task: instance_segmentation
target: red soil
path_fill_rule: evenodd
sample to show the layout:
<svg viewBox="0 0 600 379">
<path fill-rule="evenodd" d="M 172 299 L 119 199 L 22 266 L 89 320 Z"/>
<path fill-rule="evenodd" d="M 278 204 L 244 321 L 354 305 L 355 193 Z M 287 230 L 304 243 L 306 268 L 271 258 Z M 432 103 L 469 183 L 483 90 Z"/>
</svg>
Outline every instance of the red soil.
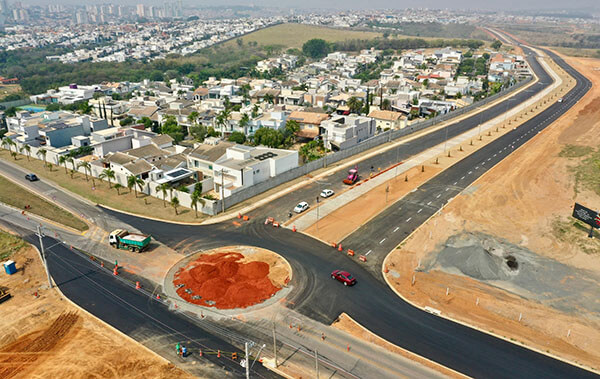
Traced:
<svg viewBox="0 0 600 379">
<path fill-rule="evenodd" d="M 174 277 L 173 283 L 176 287 L 182 284 L 185 286 L 175 289 L 179 296 L 190 303 L 206 306 L 213 306 L 220 309 L 244 308 L 261 302 L 273 296 L 281 288 L 274 286 L 268 277 L 270 269 L 268 263 L 256 261 L 242 263 L 238 261 L 245 259 L 242 254 L 235 252 L 224 252 L 226 253 L 205 254 L 194 260 L 178 270 Z M 193 300 L 192 296 L 202 296 Z M 186 290 L 192 289 L 192 293 L 188 293 Z"/>
</svg>

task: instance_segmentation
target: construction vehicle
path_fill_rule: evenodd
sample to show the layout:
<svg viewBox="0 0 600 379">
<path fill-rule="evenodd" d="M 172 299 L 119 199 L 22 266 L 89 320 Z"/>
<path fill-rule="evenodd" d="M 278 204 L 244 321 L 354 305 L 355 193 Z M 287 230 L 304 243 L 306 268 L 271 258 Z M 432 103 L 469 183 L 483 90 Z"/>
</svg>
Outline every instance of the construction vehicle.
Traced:
<svg viewBox="0 0 600 379">
<path fill-rule="evenodd" d="M 7 300 L 11 297 L 10 293 L 6 290 L 4 289 L 0 289 L 0 303 L 1 303 L 6 300 Z"/>
<path fill-rule="evenodd" d="M 151 236 L 142 234 L 130 233 L 126 230 L 122 229 L 117 229 L 109 234 L 109 241 L 110 245 L 116 248 L 128 250 L 134 252 L 141 252 L 146 249 L 149 245 L 151 240 Z"/>
<path fill-rule="evenodd" d="M 343 180 L 343 183 L 349 185 L 355 184 L 358 179 L 358 171 L 356 167 L 349 170 L 347 178 Z"/>
</svg>

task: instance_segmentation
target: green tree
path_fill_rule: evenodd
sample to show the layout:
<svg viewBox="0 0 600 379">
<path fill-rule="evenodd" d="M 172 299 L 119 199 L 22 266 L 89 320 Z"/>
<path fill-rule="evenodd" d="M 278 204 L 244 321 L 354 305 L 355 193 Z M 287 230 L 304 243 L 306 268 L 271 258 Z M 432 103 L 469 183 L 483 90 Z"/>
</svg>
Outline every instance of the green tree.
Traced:
<svg viewBox="0 0 600 379">
<path fill-rule="evenodd" d="M 299 151 L 299 155 L 303 158 L 304 162 L 309 162 L 321 158 L 324 154 L 322 143 L 318 141 L 313 140 L 305 144 L 301 147 Z"/>
<path fill-rule="evenodd" d="M 111 169 L 107 168 L 103 170 L 98 177 L 101 179 L 102 179 L 106 178 L 109 184 L 109 188 L 113 188 L 111 186 L 111 180 L 115 179 L 115 172 Z"/>
<path fill-rule="evenodd" d="M 60 105 L 56 103 L 53 103 L 46 106 L 46 111 L 54 112 L 60 110 Z"/>
<path fill-rule="evenodd" d="M 15 142 L 11 139 L 7 137 L 4 137 L 2 140 L 2 145 L 6 147 L 9 151 L 10 154 L 12 151 L 12 146 L 15 146 Z"/>
<path fill-rule="evenodd" d="M 134 175 L 130 175 L 128 176 L 127 177 L 127 186 L 130 192 L 133 187 L 135 194 L 136 199 L 138 195 L 137 190 L 138 186 L 141 192 L 145 183 L 146 182 L 142 179 Z"/>
<path fill-rule="evenodd" d="M 59 165 L 64 165 L 65 170 L 65 174 L 67 174 L 68 173 L 67 168 L 67 156 L 63 155 L 61 155 L 60 157 L 59 155 L 58 161 Z"/>
<path fill-rule="evenodd" d="M 117 192 L 120 197 L 120 189 L 124 188 L 123 187 L 120 183 L 116 183 L 114 186 L 114 187 L 117 191 Z"/>
<path fill-rule="evenodd" d="M 274 96 L 268 93 L 264 95 L 263 100 L 269 104 L 274 104 Z"/>
<path fill-rule="evenodd" d="M 315 59 L 319 59 L 327 55 L 330 51 L 330 46 L 325 40 L 321 39 L 312 39 L 307 41 L 307 42 L 303 44 L 302 49 L 303 54 L 311 58 Z"/>
<path fill-rule="evenodd" d="M 184 136 L 184 131 L 182 126 L 178 124 L 174 116 L 168 115 L 163 122 L 161 126 L 161 134 L 167 134 L 177 143 L 183 140 Z"/>
<path fill-rule="evenodd" d="M 129 116 L 119 121 L 120 126 L 125 126 L 130 125 L 134 123 L 134 119 L 131 117 Z"/>
<path fill-rule="evenodd" d="M 228 139 L 228 141 L 233 142 L 240 144 L 242 144 L 246 141 L 246 137 L 244 133 L 237 131 L 233 131 L 235 132 L 232 132 Z"/>
<path fill-rule="evenodd" d="M 280 131 L 265 127 L 260 127 L 254 134 L 254 145 L 262 145 L 267 146 L 272 148 L 276 148 L 280 147 L 284 139 L 282 134 Z"/>
<path fill-rule="evenodd" d="M 348 99 L 347 104 L 348 108 L 350 109 L 351 113 L 359 113 L 363 106 L 363 104 L 361 100 L 354 96 L 353 96 Z"/>
<path fill-rule="evenodd" d="M 155 190 L 158 192 L 159 190 L 162 194 L 163 198 L 163 206 L 166 207 L 166 197 L 167 193 L 171 188 L 172 187 L 168 184 L 170 183 L 163 183 L 159 185 L 158 185 Z"/>
<path fill-rule="evenodd" d="M 89 182 L 88 173 L 89 170 L 91 176 L 91 165 L 89 162 L 83 161 L 76 166 L 79 168 L 83 168 L 84 170 L 84 174 L 87 182 L 88 180 Z M 95 186 L 94 184 L 93 186 Z M 93 177 L 92 178 L 93 180 Z"/>
<path fill-rule="evenodd" d="M 25 150 L 28 161 L 30 161 L 31 147 L 29 145 L 25 144 L 24 144 L 20 147 L 20 151 L 22 154 Z"/>
<path fill-rule="evenodd" d="M 90 114 L 93 109 L 93 107 L 86 101 L 82 101 L 84 102 L 80 102 L 77 107 L 81 114 Z"/>
<path fill-rule="evenodd" d="M 248 125 L 250 124 L 250 118 L 248 114 L 247 113 L 243 113 L 238 123 L 239 127 L 245 130 Z"/>
<path fill-rule="evenodd" d="M 199 113 L 196 111 L 192 111 L 188 116 L 187 118 L 189 123 L 192 125 L 195 125 L 197 120 L 199 116 Z"/>
<path fill-rule="evenodd" d="M 177 197 L 173 197 L 170 202 L 170 204 L 174 209 L 176 213 L 177 216 L 178 214 L 178 207 L 180 204 L 179 199 Z"/>
<path fill-rule="evenodd" d="M 145 116 L 140 119 L 140 122 L 144 124 L 144 127 L 147 129 L 151 129 L 153 124 L 153 121 L 148 117 Z"/>
<path fill-rule="evenodd" d="M 196 141 L 203 142 L 206 137 L 208 132 L 207 128 L 203 125 L 194 125 L 189 128 L 190 132 L 190 134 Z"/>
<path fill-rule="evenodd" d="M 184 185 L 183 184 L 181 185 L 177 188 L 177 191 L 185 193 L 189 193 L 189 189 Z"/>
<path fill-rule="evenodd" d="M 198 204 L 201 204 L 203 207 L 205 204 L 205 200 L 201 197 L 201 192 L 197 192 L 196 190 L 192 193 L 191 198 L 191 205 L 192 207 L 195 211 L 195 216 L 197 219 L 198 215 Z"/>
<path fill-rule="evenodd" d="M 44 163 L 44 169 L 47 165 L 46 157 L 47 155 L 47 150 L 42 148 L 41 150 L 40 148 L 36 154 L 39 158 L 41 155 Z"/>
<path fill-rule="evenodd" d="M 381 108 L 381 109 L 386 110 L 390 110 L 391 108 L 391 104 L 389 99 L 385 99 L 382 101 Z"/>
<path fill-rule="evenodd" d="M 499 40 L 497 39 L 490 45 L 492 49 L 497 50 L 502 46 L 502 42 Z"/>
</svg>

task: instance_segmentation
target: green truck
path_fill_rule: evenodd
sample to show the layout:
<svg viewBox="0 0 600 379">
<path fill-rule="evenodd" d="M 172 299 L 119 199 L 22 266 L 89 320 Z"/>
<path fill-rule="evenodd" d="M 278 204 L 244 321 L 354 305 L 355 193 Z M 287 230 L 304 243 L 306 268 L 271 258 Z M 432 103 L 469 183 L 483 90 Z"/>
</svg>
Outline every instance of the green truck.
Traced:
<svg viewBox="0 0 600 379">
<path fill-rule="evenodd" d="M 112 247 L 128 250 L 134 252 L 141 252 L 146 249 L 149 245 L 151 240 L 151 236 L 142 234 L 130 233 L 126 230 L 122 229 L 117 229 L 109 234 L 109 242 Z"/>
</svg>

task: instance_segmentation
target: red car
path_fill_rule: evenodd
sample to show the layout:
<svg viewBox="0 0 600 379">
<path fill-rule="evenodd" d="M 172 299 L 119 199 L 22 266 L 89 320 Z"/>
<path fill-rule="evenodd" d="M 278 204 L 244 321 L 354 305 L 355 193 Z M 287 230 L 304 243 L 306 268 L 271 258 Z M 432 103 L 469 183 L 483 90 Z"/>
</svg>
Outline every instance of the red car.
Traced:
<svg viewBox="0 0 600 379">
<path fill-rule="evenodd" d="M 337 279 L 338 281 L 343 282 L 345 286 L 352 285 L 356 284 L 356 279 L 349 273 L 345 271 L 338 270 L 334 270 L 331 274 L 332 279 Z"/>
</svg>

